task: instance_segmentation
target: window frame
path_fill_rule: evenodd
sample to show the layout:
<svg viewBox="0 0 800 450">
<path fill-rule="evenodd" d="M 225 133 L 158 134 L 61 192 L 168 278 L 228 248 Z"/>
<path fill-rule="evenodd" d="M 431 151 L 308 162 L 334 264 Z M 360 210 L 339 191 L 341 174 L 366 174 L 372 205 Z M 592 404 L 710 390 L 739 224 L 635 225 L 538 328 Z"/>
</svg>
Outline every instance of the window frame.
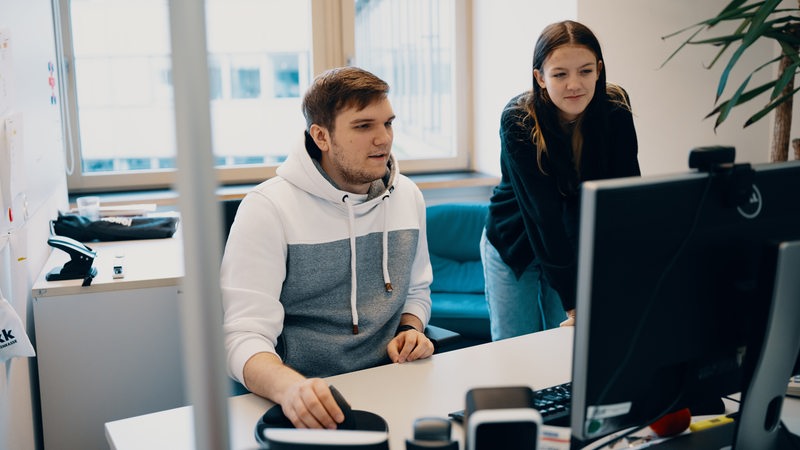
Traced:
<svg viewBox="0 0 800 450">
<path fill-rule="evenodd" d="M 71 29 L 70 0 L 52 0 L 58 64 L 58 76 L 68 189 L 71 193 L 127 191 L 171 188 L 176 182 L 176 169 L 154 169 L 108 173 L 98 172 L 82 173 L 81 145 L 75 73 L 73 69 L 74 56 Z M 453 157 L 418 160 L 400 160 L 401 171 L 406 174 L 416 174 L 469 171 L 472 159 L 472 121 L 471 36 L 471 0 L 455 0 L 455 46 L 453 74 L 455 122 L 454 131 L 454 144 L 456 153 Z M 355 54 L 355 9 L 353 0 L 311 0 L 312 56 L 312 77 L 330 68 L 351 64 Z M 277 165 L 253 165 L 215 168 L 218 184 L 223 185 L 241 185 L 254 184 L 275 176 Z"/>
</svg>

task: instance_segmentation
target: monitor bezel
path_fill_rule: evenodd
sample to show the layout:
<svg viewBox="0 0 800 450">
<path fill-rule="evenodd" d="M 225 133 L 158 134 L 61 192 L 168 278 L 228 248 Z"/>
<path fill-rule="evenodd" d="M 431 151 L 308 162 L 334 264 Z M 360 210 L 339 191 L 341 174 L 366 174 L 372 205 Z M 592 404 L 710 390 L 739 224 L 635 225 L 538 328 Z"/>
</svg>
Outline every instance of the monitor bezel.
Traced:
<svg viewBox="0 0 800 450">
<path fill-rule="evenodd" d="M 578 320 L 575 331 L 573 361 L 572 426 L 573 440 L 577 442 L 589 442 L 606 436 L 610 433 L 590 434 L 585 428 L 587 422 L 585 390 L 580 387 L 585 386 L 589 377 L 587 366 L 590 348 L 591 324 L 587 318 L 581 316 L 581 311 L 591 311 L 592 266 L 595 258 L 594 218 L 596 213 L 596 198 L 599 192 L 610 189 L 620 189 L 656 186 L 666 183 L 677 183 L 697 181 L 710 178 L 710 174 L 705 172 L 690 172 L 647 177 L 636 177 L 584 182 L 582 189 L 582 203 L 580 229 L 581 240 L 578 261 L 577 302 Z M 800 161 L 778 164 L 763 164 L 752 168 L 762 176 L 769 176 L 771 170 L 800 170 Z M 743 212 L 740 208 L 739 213 L 743 215 L 755 213 L 754 218 L 760 210 L 747 210 Z M 762 206 L 759 192 L 758 209 Z"/>
</svg>

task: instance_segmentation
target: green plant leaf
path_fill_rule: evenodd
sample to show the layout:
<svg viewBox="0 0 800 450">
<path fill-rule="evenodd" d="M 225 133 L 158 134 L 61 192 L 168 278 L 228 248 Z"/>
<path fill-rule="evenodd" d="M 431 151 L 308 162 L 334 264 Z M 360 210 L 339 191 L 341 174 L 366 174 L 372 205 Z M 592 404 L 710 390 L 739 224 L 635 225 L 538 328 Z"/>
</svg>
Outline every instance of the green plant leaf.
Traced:
<svg viewBox="0 0 800 450">
<path fill-rule="evenodd" d="M 714 130 L 716 131 L 717 127 L 725 121 L 733 107 L 737 106 L 739 104 L 739 100 L 743 92 L 750 80 L 753 74 L 752 73 L 746 77 L 746 78 L 740 86 L 736 91 L 729 101 L 725 102 L 725 107 L 720 109 L 720 110 L 715 123 Z"/>
<path fill-rule="evenodd" d="M 738 41 L 742 40 L 745 35 L 744 33 L 737 33 L 739 34 L 734 34 L 714 37 L 700 40 L 693 40 L 687 43 L 693 45 L 703 45 L 708 44 L 716 46 L 727 45 L 732 43 Z"/>
<path fill-rule="evenodd" d="M 742 44 L 734 53 L 722 73 L 718 87 L 716 98 L 719 99 L 726 86 L 730 72 L 746 49 L 751 45 L 766 31 L 770 29 L 769 25 L 765 23 L 769 15 L 775 10 L 782 0 L 766 0 L 755 12 L 750 22 L 749 28 L 742 40 Z"/>
<path fill-rule="evenodd" d="M 780 4 L 782 0 L 766 0 L 755 12 L 750 30 L 748 32 L 749 37 L 744 38 L 752 43 L 762 34 L 761 26 L 766 22 L 768 17 L 773 13 Z"/>
<path fill-rule="evenodd" d="M 773 88 L 775 82 L 774 80 L 769 82 L 745 92 L 742 93 L 736 103 L 736 106 L 743 104 L 757 97 L 767 91 Z M 724 108 L 728 107 L 731 103 L 731 99 L 720 104 L 703 118 L 706 119 L 720 112 Z"/>
<path fill-rule="evenodd" d="M 769 21 L 774 25 L 784 23 L 791 24 L 792 22 L 796 22 L 800 19 L 799 17 L 791 14 L 786 14 Z M 776 9 L 772 14 L 781 14 L 785 13 L 796 12 L 798 9 Z M 787 26 L 783 25 L 785 26 L 778 27 L 778 29 L 783 29 Z"/>
<path fill-rule="evenodd" d="M 721 105 L 713 110 L 706 118 L 716 113 L 719 113 L 714 128 L 715 130 L 726 119 L 733 108 L 753 98 L 757 95 L 764 92 L 777 83 L 774 81 L 769 82 L 753 90 L 747 92 L 747 97 L 744 97 L 744 91 L 751 79 L 756 73 L 780 60 L 780 56 L 754 69 L 739 86 L 732 97 Z"/>
<path fill-rule="evenodd" d="M 698 34 L 703 31 L 703 28 L 699 28 L 671 54 L 669 55 L 659 68 L 659 69 L 664 67 L 679 51 L 687 45 L 688 45 L 691 39 Z"/>
<path fill-rule="evenodd" d="M 716 98 L 715 101 L 718 101 L 725 89 L 731 71 L 743 53 L 748 48 L 750 44 L 743 42 L 737 49 L 731 57 L 723 71 L 720 77 L 716 94 Z"/>
<path fill-rule="evenodd" d="M 724 45 L 717 53 L 710 63 L 705 67 L 708 69 L 712 68 L 730 46 L 733 42 Z M 751 19 L 749 18 L 744 18 L 736 30 L 736 34 L 738 37 L 749 23 L 750 23 Z M 743 36 L 739 39 L 743 39 Z"/>
<path fill-rule="evenodd" d="M 774 33 L 770 32 L 765 34 L 765 37 L 772 39 L 779 43 L 781 45 L 783 52 L 792 55 L 796 54 L 798 52 L 787 52 L 787 46 L 795 48 L 800 47 L 800 38 L 782 33 L 784 32 Z"/>
<path fill-rule="evenodd" d="M 798 48 L 800 45 L 796 46 L 791 43 L 779 40 L 778 42 L 781 47 L 782 51 L 782 55 L 786 55 L 790 57 L 794 63 L 800 61 L 800 55 L 798 52 Z"/>
<path fill-rule="evenodd" d="M 715 17 L 704 21 L 708 24 L 709 28 L 714 26 L 724 21 L 731 20 L 735 20 L 743 17 L 752 15 L 751 10 L 758 10 L 765 2 L 758 2 L 748 5 L 743 5 L 748 0 L 735 0 L 730 3 Z"/>
<path fill-rule="evenodd" d="M 781 97 L 768 105 L 763 109 L 749 118 L 744 125 L 743 128 L 745 128 L 751 125 L 759 120 L 768 114 L 779 105 L 792 98 L 794 94 L 800 91 L 800 86 L 799 88 L 795 88 L 792 92 Z"/>
<path fill-rule="evenodd" d="M 748 0 L 732 0 L 727 6 L 723 8 L 723 9 L 718 16 L 722 16 L 737 10 L 741 8 L 744 3 Z"/>
<path fill-rule="evenodd" d="M 778 79 L 772 92 L 770 95 L 770 100 L 773 100 L 778 97 L 783 90 L 793 81 L 797 72 L 798 67 L 800 67 L 800 63 L 796 62 L 786 67 L 784 71 Z"/>
<path fill-rule="evenodd" d="M 716 16 L 691 25 L 672 33 L 662 36 L 662 41 L 683 33 L 693 28 L 700 27 L 700 31 L 706 28 L 710 28 L 721 22 L 729 20 L 737 20 L 749 15 L 752 15 L 745 11 L 758 7 L 760 3 L 749 5 L 743 8 L 727 10 L 734 4 L 740 4 L 747 0 L 735 0 Z"/>
<path fill-rule="evenodd" d="M 706 19 L 661 38 L 666 39 L 692 30 L 691 35 L 663 62 L 662 67 L 687 45 L 711 45 L 719 48 L 712 60 L 706 67 L 711 68 L 727 54 L 729 48 L 735 47 L 720 75 L 717 87 L 715 103 L 719 103 L 705 118 L 717 115 L 714 130 L 728 118 L 733 108 L 760 96 L 771 90 L 769 103 L 746 121 L 745 127 L 759 120 L 800 91 L 800 86 L 789 95 L 782 95 L 800 70 L 800 34 L 796 31 L 800 26 L 799 8 L 779 8 L 783 0 L 764 0 L 750 3 L 750 0 L 732 0 L 714 17 Z M 770 60 L 753 70 L 737 88 L 727 101 L 719 102 L 728 85 L 734 69 L 742 59 L 744 53 L 756 42 L 765 39 L 777 41 L 781 48 L 781 54 L 775 58 L 769 55 Z M 789 67 L 774 80 L 748 90 L 755 73 L 781 60 L 786 54 L 791 60 Z M 735 31 L 709 37 L 700 35 L 725 21 L 736 25 Z"/>
<path fill-rule="evenodd" d="M 793 32 L 793 28 L 800 26 L 800 19 L 792 17 L 782 17 L 767 21 L 763 24 L 769 28 L 762 32 L 759 38 L 769 38 L 777 41 L 796 45 L 800 42 L 800 38 Z"/>
<path fill-rule="evenodd" d="M 660 67 L 662 68 L 683 48 L 687 45 L 692 44 L 693 38 L 705 30 L 710 28 L 723 21 L 744 19 L 743 23 L 739 25 L 736 32 L 741 33 L 749 22 L 749 19 L 756 13 L 748 11 L 758 7 L 761 3 L 758 3 L 741 8 L 738 7 L 747 0 L 735 0 L 730 3 L 720 14 L 713 18 L 702 21 L 671 34 L 662 37 L 662 40 L 681 34 L 693 28 L 698 27 L 675 51 L 667 57 Z M 727 48 L 726 44 L 707 67 L 709 69 Z"/>
</svg>

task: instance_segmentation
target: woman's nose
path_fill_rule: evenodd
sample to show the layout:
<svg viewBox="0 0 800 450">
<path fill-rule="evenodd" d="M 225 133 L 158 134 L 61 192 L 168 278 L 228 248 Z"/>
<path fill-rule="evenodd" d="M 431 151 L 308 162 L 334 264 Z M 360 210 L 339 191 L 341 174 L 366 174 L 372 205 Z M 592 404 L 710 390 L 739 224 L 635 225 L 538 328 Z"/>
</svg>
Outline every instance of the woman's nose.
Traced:
<svg viewBox="0 0 800 450">
<path fill-rule="evenodd" d="M 580 84 L 579 81 L 578 77 L 572 75 L 567 77 L 567 81 L 566 85 L 567 89 L 572 90 L 578 88 Z"/>
</svg>

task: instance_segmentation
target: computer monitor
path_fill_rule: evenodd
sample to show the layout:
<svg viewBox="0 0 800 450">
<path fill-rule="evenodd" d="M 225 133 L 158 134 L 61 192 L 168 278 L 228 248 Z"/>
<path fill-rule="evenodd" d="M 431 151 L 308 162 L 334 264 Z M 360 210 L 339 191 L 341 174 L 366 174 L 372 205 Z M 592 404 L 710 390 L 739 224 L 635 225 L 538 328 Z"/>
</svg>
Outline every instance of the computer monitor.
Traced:
<svg viewBox="0 0 800 450">
<path fill-rule="evenodd" d="M 648 425 L 665 414 L 706 400 L 743 392 L 743 407 L 750 403 L 777 414 L 800 348 L 800 337 L 795 330 L 785 330 L 787 316 L 798 330 L 800 288 L 798 244 L 778 245 L 800 240 L 800 161 L 752 166 L 714 163 L 700 171 L 656 177 L 627 178 L 583 183 L 577 291 L 577 318 L 574 344 L 571 424 L 574 444 L 586 443 L 626 428 Z M 774 334 L 769 337 L 776 353 L 769 355 L 761 349 L 770 329 L 780 332 L 777 347 Z M 770 397 L 763 406 L 764 390 L 751 384 L 768 385 L 764 373 L 772 376 L 773 384 L 765 391 Z M 765 417 L 761 416 L 754 429 L 764 429 Z M 782 287 L 777 289 L 776 276 L 783 272 Z M 751 433 L 738 422 L 738 433 Z M 773 401 L 776 388 L 781 401 Z M 785 380 L 775 387 L 774 378 Z M 783 295 L 783 304 L 774 300 Z"/>
</svg>

